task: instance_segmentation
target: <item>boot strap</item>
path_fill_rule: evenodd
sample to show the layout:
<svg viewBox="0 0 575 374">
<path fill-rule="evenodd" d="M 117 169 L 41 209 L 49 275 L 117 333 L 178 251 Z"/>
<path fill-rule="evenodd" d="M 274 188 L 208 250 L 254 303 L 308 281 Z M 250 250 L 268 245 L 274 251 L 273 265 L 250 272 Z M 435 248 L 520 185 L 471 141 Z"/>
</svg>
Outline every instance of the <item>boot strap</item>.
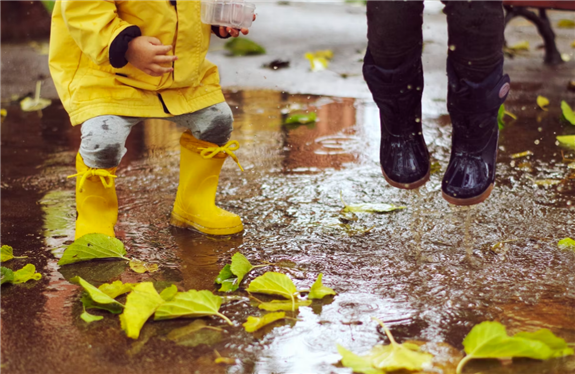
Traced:
<svg viewBox="0 0 575 374">
<path fill-rule="evenodd" d="M 229 142 L 222 146 L 214 147 L 199 147 L 198 150 L 200 150 L 200 154 L 204 159 L 208 159 L 212 158 L 221 152 L 228 154 L 236 163 L 243 172 L 244 170 L 239 161 L 237 157 L 233 152 L 236 151 L 240 148 L 239 142 L 234 140 Z"/>
</svg>

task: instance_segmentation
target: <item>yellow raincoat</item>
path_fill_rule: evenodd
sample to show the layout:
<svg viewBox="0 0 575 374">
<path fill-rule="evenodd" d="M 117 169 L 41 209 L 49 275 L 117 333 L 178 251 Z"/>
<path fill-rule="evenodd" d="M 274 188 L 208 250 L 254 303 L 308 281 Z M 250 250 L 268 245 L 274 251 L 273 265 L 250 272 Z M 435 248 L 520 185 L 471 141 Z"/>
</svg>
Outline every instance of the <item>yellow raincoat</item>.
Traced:
<svg viewBox="0 0 575 374">
<path fill-rule="evenodd" d="M 50 70 L 60 97 L 73 125 L 80 124 L 89 119 L 101 115 L 116 115 L 140 117 L 165 117 L 193 112 L 224 101 L 220 86 L 217 67 L 205 58 L 209 46 L 211 27 L 200 22 L 200 1 L 179 1 L 176 8 L 168 1 L 133 1 L 78 0 L 74 1 L 57 1 L 53 12 L 49 59 Z M 150 76 L 130 64 L 118 69 L 112 67 L 109 61 L 109 49 L 116 36 L 128 27 L 134 25 L 140 28 L 142 35 L 157 37 L 163 44 L 174 46 L 169 54 L 175 53 L 179 58 L 173 63 L 174 71 L 159 77 Z M 170 114 L 164 112 L 163 101 Z"/>
</svg>

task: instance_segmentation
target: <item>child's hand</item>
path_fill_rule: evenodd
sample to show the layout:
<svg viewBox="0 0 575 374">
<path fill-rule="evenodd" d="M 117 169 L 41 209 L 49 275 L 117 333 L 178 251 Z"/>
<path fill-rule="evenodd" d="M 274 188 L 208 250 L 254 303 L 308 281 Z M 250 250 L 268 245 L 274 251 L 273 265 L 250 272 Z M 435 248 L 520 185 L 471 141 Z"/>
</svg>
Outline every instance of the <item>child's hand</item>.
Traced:
<svg viewBox="0 0 575 374">
<path fill-rule="evenodd" d="M 172 67 L 164 67 L 161 65 L 170 64 L 177 59 L 177 56 L 173 56 L 165 55 L 172 49 L 172 45 L 163 45 L 160 40 L 154 37 L 145 36 L 141 36 L 133 39 L 129 44 L 125 57 L 132 65 L 149 75 L 154 76 L 161 76 L 174 70 Z"/>
<path fill-rule="evenodd" d="M 220 26 L 219 29 L 219 33 L 221 37 L 227 37 L 229 34 L 233 37 L 238 37 L 240 32 L 244 35 L 246 35 L 249 33 L 249 29 L 245 28 L 240 29 L 236 29 L 229 27 Z M 255 13 L 252 20 L 255 21 L 256 17 Z"/>
</svg>

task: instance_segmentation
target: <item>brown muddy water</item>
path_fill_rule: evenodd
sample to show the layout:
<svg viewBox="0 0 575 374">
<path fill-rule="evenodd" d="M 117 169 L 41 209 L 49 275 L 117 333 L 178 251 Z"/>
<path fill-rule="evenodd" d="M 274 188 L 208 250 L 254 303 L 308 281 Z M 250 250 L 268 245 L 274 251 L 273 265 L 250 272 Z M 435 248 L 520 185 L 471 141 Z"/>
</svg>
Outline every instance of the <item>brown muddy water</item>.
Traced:
<svg viewBox="0 0 575 374">
<path fill-rule="evenodd" d="M 450 154 L 450 119 L 424 106 L 425 135 L 434 161 L 441 168 L 418 193 L 396 190 L 385 183 L 378 166 L 378 119 L 375 104 L 352 99 L 307 96 L 265 91 L 243 91 L 226 93 L 236 119 L 233 137 L 242 144 L 237 154 L 246 171 L 242 173 L 232 161 L 224 165 L 218 195 L 219 205 L 242 216 L 246 231 L 231 237 L 210 237 L 168 226 L 168 219 L 177 188 L 180 130 L 169 122 L 149 121 L 136 127 L 128 140 L 128 151 L 118 171 L 117 186 L 120 208 L 117 236 L 126 244 L 128 255 L 159 264 L 161 270 L 152 274 L 135 274 L 123 262 L 103 261 L 57 267 L 57 259 L 74 237 L 74 182 L 65 178 L 74 173 L 74 157 L 79 144 L 79 128 L 72 128 L 59 102 L 39 113 L 22 113 L 13 102 L 2 125 L 2 243 L 13 246 L 17 255 L 28 255 L 29 260 L 13 260 L 5 265 L 17 269 L 28 261 L 44 276 L 40 281 L 2 287 L 2 373 L 351 373 L 338 363 L 337 343 L 361 355 L 377 344 L 389 343 L 371 317 L 385 321 L 399 343 L 408 340 L 427 342 L 424 348 L 436 355 L 435 373 L 452 373 L 462 353 L 462 340 L 475 324 L 492 319 L 504 323 L 510 333 L 548 328 L 569 342 L 575 342 L 575 253 L 558 250 L 556 241 L 575 234 L 575 180 L 555 141 L 555 134 L 575 134 L 575 129 L 559 122 L 558 105 L 543 113 L 533 102 L 533 87 L 517 87 L 505 106 L 519 117 L 501 132 L 497 183 L 490 200 L 472 209 L 451 207 L 441 198 L 440 182 Z M 324 284 L 336 290 L 338 294 L 299 309 L 296 321 L 277 322 L 251 335 L 241 325 L 249 315 L 262 315 L 242 290 L 237 294 L 245 297 L 224 304 L 221 311 L 236 324 L 231 327 L 216 319 L 204 318 L 210 325 L 224 328 L 172 341 L 167 337 L 171 331 L 191 324 L 191 320 L 147 322 L 137 342 L 125 337 L 117 317 L 103 312 L 104 320 L 87 325 L 81 318 L 80 288 L 67 281 L 76 274 L 97 285 L 119 279 L 125 282 L 153 281 L 160 285 L 174 282 L 180 290 L 205 289 L 216 291 L 213 279 L 237 250 L 255 264 L 265 261 L 296 264 L 293 269 L 259 269 L 248 276 L 252 279 L 267 270 L 286 271 L 299 288 L 308 288 L 321 272 Z M 575 373 L 575 357 L 544 362 L 524 359 L 505 365 L 493 360 L 469 362 L 465 373 Z M 350 234 L 339 226 L 340 192 L 347 204 L 365 202 L 405 205 L 407 209 L 387 214 L 359 214 Z M 287 112 L 316 111 L 320 122 L 314 125 L 282 126 Z M 215 365 L 216 352 L 236 360 L 233 365 Z M 544 179 L 563 180 L 558 186 L 542 187 L 533 182 Z M 530 150 L 534 155 L 513 160 L 511 155 Z M 556 103 L 564 93 L 546 95 Z M 566 150 L 564 155 L 575 160 L 575 152 Z M 373 226 L 367 234 L 352 235 Z M 446 106 L 439 100 L 432 105 Z"/>
</svg>

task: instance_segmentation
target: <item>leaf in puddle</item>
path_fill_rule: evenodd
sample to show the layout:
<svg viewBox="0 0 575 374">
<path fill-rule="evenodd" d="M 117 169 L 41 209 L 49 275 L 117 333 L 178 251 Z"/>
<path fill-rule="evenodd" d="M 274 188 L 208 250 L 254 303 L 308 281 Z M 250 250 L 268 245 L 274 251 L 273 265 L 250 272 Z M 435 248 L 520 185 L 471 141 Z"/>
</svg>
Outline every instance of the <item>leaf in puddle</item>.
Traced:
<svg viewBox="0 0 575 374">
<path fill-rule="evenodd" d="M 338 352 L 342 357 L 342 365 L 346 367 L 351 368 L 354 372 L 368 374 L 386 374 L 386 371 L 372 367 L 371 355 L 361 356 L 357 355 L 338 344 L 337 347 Z"/>
<path fill-rule="evenodd" d="M 125 257 L 126 253 L 123 243 L 119 240 L 110 236 L 98 233 L 91 233 L 83 236 L 70 245 L 64 252 L 63 257 L 57 262 L 60 266 L 88 260 L 99 259 L 116 258 L 126 260 L 130 260 Z"/>
<path fill-rule="evenodd" d="M 505 110 L 505 107 L 503 103 L 499 108 L 498 113 L 498 117 L 497 117 L 499 129 L 501 130 L 504 128 L 505 124 L 504 118 L 506 115 L 510 117 L 514 120 L 518 119 L 517 118 L 514 114 Z"/>
<path fill-rule="evenodd" d="M 308 112 L 310 113 L 300 114 L 295 114 L 291 115 L 285 120 L 284 124 L 302 124 L 315 123 L 317 120 L 317 114 L 314 112 Z"/>
<path fill-rule="evenodd" d="M 560 180 L 550 179 L 545 179 L 541 180 L 534 180 L 534 184 L 539 186 L 546 187 L 551 187 L 559 184 L 563 181 Z"/>
<path fill-rule="evenodd" d="M 574 350 L 568 346 L 564 339 L 558 337 L 553 334 L 550 330 L 546 329 L 541 329 L 537 331 L 532 333 L 528 332 L 521 332 L 514 335 L 513 337 L 539 341 L 547 345 L 552 351 L 551 359 L 552 358 L 562 357 L 574 354 Z"/>
<path fill-rule="evenodd" d="M 148 263 L 141 260 L 135 259 L 130 259 L 129 264 L 130 268 L 135 272 L 141 274 L 148 272 L 152 273 L 158 271 L 158 264 Z"/>
<path fill-rule="evenodd" d="M 230 264 L 226 264 L 222 269 L 218 275 L 215 280 L 215 283 L 220 284 L 222 284 L 224 281 L 234 277 L 234 275 L 231 270 L 231 266 Z"/>
<path fill-rule="evenodd" d="M 244 37 L 241 38 L 234 38 L 227 42 L 224 46 L 224 48 L 231 52 L 231 53 L 234 56 L 259 55 L 267 53 L 263 47 L 251 40 Z"/>
<path fill-rule="evenodd" d="M 575 135 L 565 135 L 561 136 L 557 136 L 556 138 L 559 142 L 562 145 L 571 148 L 575 149 Z"/>
<path fill-rule="evenodd" d="M 541 340 L 534 340 L 533 335 L 529 335 L 530 338 L 518 337 L 517 336 L 511 337 L 507 335 L 505 326 L 497 322 L 486 321 L 474 326 L 465 338 L 463 342 L 464 349 L 467 355 L 459 362 L 456 373 L 460 374 L 464 366 L 469 360 L 485 358 L 506 358 L 521 357 L 545 360 L 555 356 L 556 352 Z M 545 339 L 549 340 L 549 336 L 544 336 Z M 539 337 L 539 335 L 534 336 Z"/>
<path fill-rule="evenodd" d="M 297 293 L 297 289 L 291 279 L 284 274 L 273 272 L 267 272 L 252 281 L 247 289 L 248 292 L 253 293 L 261 293 L 281 296 L 292 301 L 292 310 L 295 310 L 295 301 L 294 297 Z"/>
<path fill-rule="evenodd" d="M 253 332 L 269 324 L 281 319 L 285 319 L 285 312 L 278 312 L 274 313 L 270 313 L 260 317 L 247 316 L 247 320 L 243 325 L 246 332 Z"/>
<path fill-rule="evenodd" d="M 436 174 L 440 172 L 441 171 L 441 167 L 439 162 L 433 162 L 430 166 L 430 174 Z"/>
<path fill-rule="evenodd" d="M 220 289 L 217 291 L 222 292 L 232 292 L 236 291 L 239 287 L 238 278 L 236 277 L 232 277 L 234 278 L 227 279 L 222 282 L 221 285 Z"/>
<path fill-rule="evenodd" d="M 561 104 L 561 108 L 563 116 L 570 124 L 575 125 L 575 113 L 566 101 L 562 101 Z"/>
<path fill-rule="evenodd" d="M 174 297 L 178 292 L 177 286 L 172 284 L 168 287 L 167 287 L 160 292 L 160 298 L 161 296 L 163 300 L 168 301 L 172 300 Z"/>
<path fill-rule="evenodd" d="M 519 51 L 523 50 L 525 51 L 529 51 L 530 46 L 528 41 L 524 40 L 526 41 L 521 41 L 511 46 L 507 47 L 509 49 L 513 51 Z"/>
<path fill-rule="evenodd" d="M 124 313 L 120 315 L 121 326 L 129 338 L 137 339 L 144 324 L 165 301 L 157 292 L 151 282 L 144 282 L 136 285 L 127 297 Z"/>
<path fill-rule="evenodd" d="M 511 157 L 513 159 L 515 159 L 523 157 L 532 156 L 533 154 L 533 152 L 528 150 L 523 152 L 512 154 Z"/>
<path fill-rule="evenodd" d="M 195 318 L 215 315 L 223 319 L 231 325 L 233 324 L 228 318 L 219 312 L 222 301 L 221 297 L 213 294 L 209 291 L 205 290 L 201 291 L 189 290 L 190 291 L 177 293 L 171 301 L 166 302 L 157 309 L 155 313 L 154 319 L 158 320 L 178 318 Z"/>
<path fill-rule="evenodd" d="M 322 284 L 322 273 L 320 273 L 317 279 L 311 287 L 310 290 L 308 297 L 310 299 L 321 299 L 326 296 L 329 295 L 334 295 L 337 293 L 332 289 L 328 287 L 327 287 Z"/>
<path fill-rule="evenodd" d="M 179 345 L 191 347 L 195 347 L 201 344 L 211 345 L 218 343 L 221 339 L 221 332 L 225 330 L 217 327 L 209 326 L 204 320 L 199 319 L 186 326 L 172 330 L 167 336 L 168 339 Z"/>
<path fill-rule="evenodd" d="M 340 192 L 340 199 L 344 207 L 340 212 L 367 213 L 385 213 L 407 208 L 404 206 L 395 206 L 394 204 L 376 203 L 368 203 L 347 205 L 343 199 L 341 191 Z"/>
<path fill-rule="evenodd" d="M 15 284 L 24 283 L 30 280 L 39 280 L 43 277 L 40 273 L 36 273 L 36 267 L 32 264 L 27 264 L 22 268 L 16 271 L 13 271 L 13 278 L 12 283 Z"/>
<path fill-rule="evenodd" d="M 558 245 L 559 249 L 564 250 L 570 250 L 575 251 L 575 240 L 574 240 L 570 238 L 564 238 L 558 242 Z"/>
<path fill-rule="evenodd" d="M 311 71 L 315 72 L 327 69 L 329 62 L 333 57 L 333 51 L 329 50 L 319 50 L 321 51 L 309 52 L 305 53 L 305 58 L 310 61 Z"/>
<path fill-rule="evenodd" d="M 116 314 L 121 314 L 124 309 L 123 305 L 119 303 L 118 304 L 114 303 L 101 304 L 94 301 L 87 292 L 84 292 L 81 297 L 81 302 L 83 306 L 84 310 L 94 309 L 98 309 L 105 310 L 111 313 Z"/>
<path fill-rule="evenodd" d="M 537 104 L 542 110 L 547 111 L 548 111 L 547 107 L 549 104 L 550 103 L 548 99 L 547 98 L 540 95 L 538 95 L 536 100 Z"/>
<path fill-rule="evenodd" d="M 123 283 L 119 280 L 112 283 L 106 283 L 99 286 L 98 289 L 111 298 L 114 299 L 120 295 L 127 293 L 131 291 L 135 285 L 134 283 Z"/>
<path fill-rule="evenodd" d="M 13 248 L 10 246 L 6 245 L 2 245 L 2 246 L 0 249 L 0 262 L 6 262 L 14 258 L 13 253 Z"/>
<path fill-rule="evenodd" d="M 273 300 L 270 302 L 263 302 L 258 305 L 258 308 L 268 311 L 280 311 L 278 310 L 287 311 L 294 311 L 303 306 L 310 306 L 313 302 L 310 300 L 298 300 L 293 303 L 291 301 L 277 300 Z"/>
<path fill-rule="evenodd" d="M 430 365 L 433 358 L 432 354 L 421 351 L 419 346 L 415 344 L 406 342 L 402 344 L 397 343 L 383 322 L 373 318 L 378 321 L 384 330 L 390 341 L 389 345 L 375 345 L 367 356 L 358 356 L 338 345 L 338 351 L 343 357 L 342 362 L 344 366 L 349 367 L 358 372 L 374 374 L 385 373 L 390 371 L 403 370 L 416 371 L 423 370 L 425 366 Z"/>
<path fill-rule="evenodd" d="M 0 271 L 1 275 L 0 285 L 5 283 L 7 282 L 12 283 L 14 279 L 13 271 L 11 269 L 4 267 L 0 267 Z"/>
<path fill-rule="evenodd" d="M 94 303 L 99 304 L 109 305 L 104 309 L 109 310 L 110 307 L 113 310 L 118 310 L 119 308 L 123 308 L 123 305 L 102 291 L 80 277 L 77 276 L 69 280 L 73 283 L 78 284 L 87 292 L 88 296 Z M 90 305 L 90 308 L 98 308 L 98 306 Z"/>
<path fill-rule="evenodd" d="M 562 19 L 557 22 L 557 27 L 562 28 L 575 28 L 575 21 L 568 19 Z"/>
<path fill-rule="evenodd" d="M 88 323 L 89 323 L 101 320 L 103 319 L 103 316 L 99 316 L 93 315 L 89 313 L 84 310 L 82 314 L 80 316 L 81 319 Z"/>
<path fill-rule="evenodd" d="M 20 106 L 22 111 L 38 111 L 43 109 L 47 107 L 51 104 L 51 100 L 45 99 L 40 98 L 41 81 L 37 81 L 36 86 L 36 90 L 34 98 L 27 97 L 20 101 Z"/>
<path fill-rule="evenodd" d="M 242 253 L 237 252 L 232 256 L 231 269 L 232 273 L 238 278 L 237 285 L 239 286 L 244 276 L 250 272 L 253 268 L 253 266 Z"/>
</svg>

